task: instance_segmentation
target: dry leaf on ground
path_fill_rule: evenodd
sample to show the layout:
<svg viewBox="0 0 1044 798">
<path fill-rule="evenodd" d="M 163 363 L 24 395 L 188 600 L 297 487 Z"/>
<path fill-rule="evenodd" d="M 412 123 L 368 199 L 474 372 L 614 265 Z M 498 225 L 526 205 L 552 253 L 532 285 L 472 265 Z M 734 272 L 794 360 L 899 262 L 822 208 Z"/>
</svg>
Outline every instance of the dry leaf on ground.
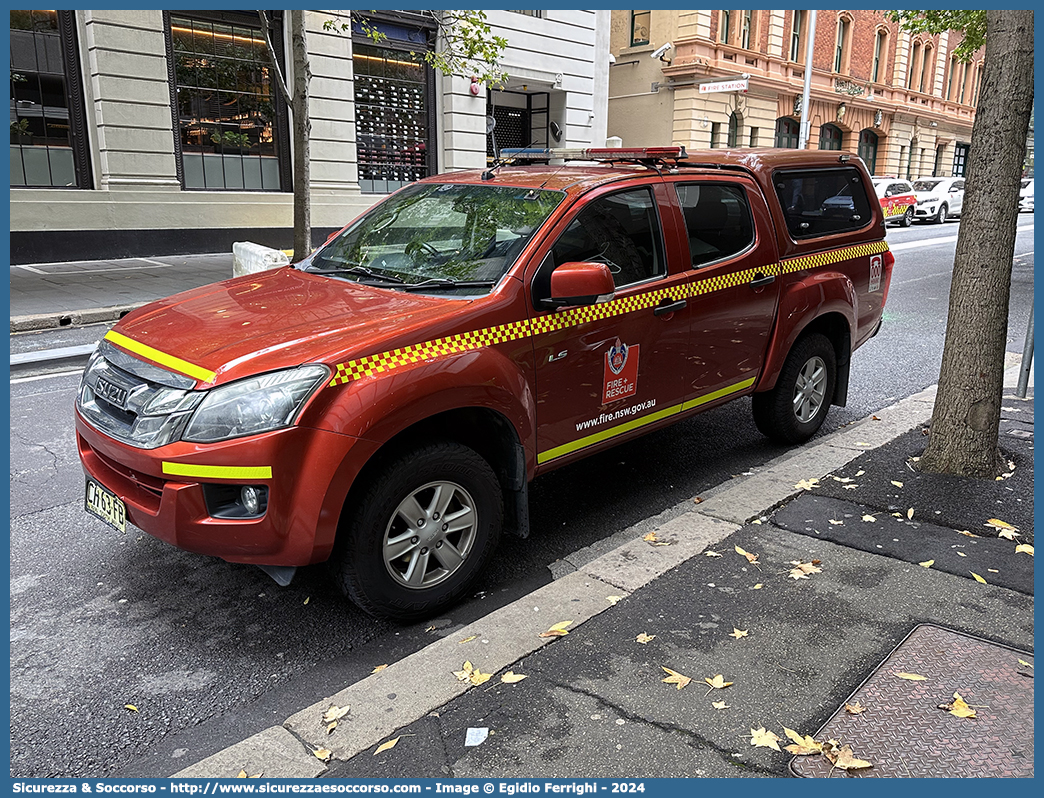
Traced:
<svg viewBox="0 0 1044 798">
<path fill-rule="evenodd" d="M 389 750 L 395 747 L 401 737 L 397 737 L 381 744 L 374 752 L 374 756 L 384 751 Z"/>
<path fill-rule="evenodd" d="M 712 702 L 712 707 L 716 710 L 723 710 L 729 708 L 729 705 L 724 701 L 719 701 L 715 702 Z"/>
<path fill-rule="evenodd" d="M 1029 556 L 1034 556 L 1034 546 L 1027 544 L 1018 544 L 1015 549 L 1015 553 L 1023 553 L 1031 555 Z"/>
<path fill-rule="evenodd" d="M 651 640 L 655 639 L 656 635 L 648 635 L 644 632 L 637 635 L 636 642 L 643 644 L 648 644 Z"/>
<path fill-rule="evenodd" d="M 344 717 L 350 710 L 350 706 L 339 707 L 333 704 L 322 716 L 322 721 L 325 723 L 329 723 L 334 722 Z"/>
<path fill-rule="evenodd" d="M 821 562 L 818 560 L 814 560 L 810 562 L 791 561 L 789 564 L 796 566 L 789 571 L 789 576 L 794 579 L 807 579 L 809 574 L 817 573 L 821 573 L 822 569 L 816 566 Z"/>
<path fill-rule="evenodd" d="M 818 478 L 811 478 L 809 479 L 803 479 L 796 483 L 794 487 L 799 490 L 810 490 L 819 487 L 819 482 Z"/>
<path fill-rule="evenodd" d="M 606 600 L 612 605 L 614 605 L 620 601 L 624 597 L 617 595 L 611 595 L 606 597 Z"/>
<path fill-rule="evenodd" d="M 748 630 L 740 630 L 737 628 L 735 626 L 733 632 L 728 635 L 737 639 L 739 639 L 748 636 Z"/>
<path fill-rule="evenodd" d="M 862 706 L 859 702 L 856 702 L 852 704 L 847 703 L 844 705 L 844 709 L 848 714 L 857 715 L 862 713 L 866 711 L 866 708 Z"/>
<path fill-rule="evenodd" d="M 900 672 L 893 674 L 898 678 L 911 681 L 923 681 L 928 679 L 922 675 L 904 672 Z"/>
<path fill-rule="evenodd" d="M 750 745 L 757 747 L 767 747 L 781 752 L 778 743 L 782 738 L 767 730 L 763 727 L 756 730 L 751 727 Z"/>
<path fill-rule="evenodd" d="M 704 551 L 704 556 L 711 557 L 719 558 L 723 556 L 719 553 L 714 551 L 706 551 L 705 553 Z"/>
<path fill-rule="evenodd" d="M 845 521 L 841 520 L 829 519 L 828 522 L 832 525 L 843 525 Z"/>
<path fill-rule="evenodd" d="M 862 521 L 867 522 L 876 522 L 877 519 L 872 515 L 867 514 L 862 515 Z"/>
<path fill-rule="evenodd" d="M 125 704 L 124 708 L 130 711 L 137 713 L 139 712 L 138 708 L 134 705 L 130 704 Z"/>
<path fill-rule="evenodd" d="M 724 679 L 722 674 L 716 674 L 713 678 L 705 677 L 704 681 L 709 685 L 711 689 L 723 689 L 733 684 L 733 682 L 726 682 Z"/>
<path fill-rule="evenodd" d="M 371 672 L 371 674 L 378 673 L 388 668 L 388 664 L 383 664 L 375 667 Z"/>
<path fill-rule="evenodd" d="M 935 563 L 934 559 L 931 559 L 918 563 L 921 567 L 929 568 Z"/>
<path fill-rule="evenodd" d="M 739 554 L 747 559 L 751 564 L 756 563 L 759 555 L 753 554 L 746 551 L 737 545 L 738 546 L 734 546 L 734 550 Z"/>
<path fill-rule="evenodd" d="M 1007 539 L 1012 540 L 1020 534 L 1018 528 L 1004 521 L 995 518 L 991 518 L 985 522 L 984 526 L 991 527 L 998 530 L 998 536 Z"/>
<path fill-rule="evenodd" d="M 976 718 L 976 711 L 966 703 L 959 693 L 955 692 L 953 694 L 954 701 L 949 704 L 939 705 L 939 708 L 947 710 L 950 714 L 960 718 Z"/>
<path fill-rule="evenodd" d="M 759 590 L 763 588 L 763 584 L 762 583 L 758 583 L 754 585 L 752 589 L 757 590 Z"/>
<path fill-rule="evenodd" d="M 851 746 L 847 745 L 839 747 L 841 745 L 835 740 L 830 740 L 823 744 L 823 753 L 834 767 L 846 770 L 851 770 L 862 769 L 872 767 L 872 764 L 868 761 L 855 758 Z"/>
<path fill-rule="evenodd" d="M 976 581 L 982 584 L 988 584 L 986 580 L 975 572 L 971 572 L 969 571 L 975 580 Z"/>
<path fill-rule="evenodd" d="M 663 666 L 660 667 L 668 674 L 668 677 L 661 680 L 663 683 L 676 684 L 679 691 L 691 682 L 691 678 Z"/>
<path fill-rule="evenodd" d="M 458 644 L 462 644 L 470 642 L 477 639 L 478 635 L 472 635 L 459 641 L 458 640 Z"/>
<path fill-rule="evenodd" d="M 659 540 L 655 531 L 646 534 L 642 539 L 654 546 L 668 546 L 672 543 Z"/>
<path fill-rule="evenodd" d="M 912 520 L 914 515 L 914 508 L 910 507 L 907 512 L 907 516 L 908 520 Z"/>
<path fill-rule="evenodd" d="M 332 756 L 332 752 L 325 748 L 321 748 L 313 750 L 313 755 L 318 759 L 325 762 L 329 760 Z"/>
<path fill-rule="evenodd" d="M 558 622 L 545 631 L 539 634 L 538 637 L 546 638 L 564 636 L 569 632 L 565 630 L 573 621 L 566 621 Z"/>
<path fill-rule="evenodd" d="M 969 537 L 976 538 L 981 537 L 979 536 L 974 534 L 969 531 L 965 530 L 961 531 L 956 532 L 961 535 Z"/>
<path fill-rule="evenodd" d="M 892 480 L 891 479 L 891 484 L 897 487 L 902 488 L 904 485 L 904 483 L 900 481 Z"/>
<path fill-rule="evenodd" d="M 508 671 L 501 676 L 501 683 L 513 684 L 519 682 L 527 677 L 527 675 L 521 674 L 516 674 L 512 671 Z"/>
<path fill-rule="evenodd" d="M 787 737 L 792 740 L 794 744 L 785 746 L 785 750 L 796 756 L 802 756 L 821 753 L 823 748 L 822 744 L 816 741 L 810 736 L 804 736 L 791 729 L 784 727 L 784 731 Z"/>
</svg>

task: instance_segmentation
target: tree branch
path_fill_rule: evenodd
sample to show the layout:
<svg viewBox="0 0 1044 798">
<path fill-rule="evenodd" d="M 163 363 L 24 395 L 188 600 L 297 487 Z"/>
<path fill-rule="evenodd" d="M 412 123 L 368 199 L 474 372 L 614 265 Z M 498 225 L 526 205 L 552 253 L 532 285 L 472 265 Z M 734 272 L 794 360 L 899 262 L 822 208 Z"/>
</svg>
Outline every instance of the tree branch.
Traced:
<svg viewBox="0 0 1044 798">
<path fill-rule="evenodd" d="M 288 105 L 291 105 L 293 101 L 292 95 L 288 88 L 278 62 L 277 55 L 271 42 L 268 17 L 264 10 L 258 10 L 262 23 L 262 32 L 271 60 L 276 79 L 276 84 Z"/>
</svg>

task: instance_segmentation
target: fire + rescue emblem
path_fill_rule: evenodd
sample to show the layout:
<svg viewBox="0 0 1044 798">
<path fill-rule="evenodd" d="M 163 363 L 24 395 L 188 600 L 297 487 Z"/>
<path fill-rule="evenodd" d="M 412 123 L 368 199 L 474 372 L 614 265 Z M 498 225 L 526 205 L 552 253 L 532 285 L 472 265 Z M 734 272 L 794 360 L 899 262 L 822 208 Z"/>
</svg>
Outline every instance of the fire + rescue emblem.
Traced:
<svg viewBox="0 0 1044 798">
<path fill-rule="evenodd" d="M 637 391 L 637 386 L 639 355 L 640 345 L 626 345 L 618 337 L 605 355 L 603 398 L 602 403 L 605 404 L 635 395 Z"/>
</svg>

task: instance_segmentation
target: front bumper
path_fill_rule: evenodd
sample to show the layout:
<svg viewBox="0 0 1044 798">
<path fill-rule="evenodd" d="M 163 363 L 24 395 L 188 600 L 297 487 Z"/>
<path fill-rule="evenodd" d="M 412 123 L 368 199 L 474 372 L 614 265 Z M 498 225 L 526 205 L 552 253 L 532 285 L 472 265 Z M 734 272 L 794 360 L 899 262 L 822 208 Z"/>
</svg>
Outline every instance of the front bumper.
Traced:
<svg viewBox="0 0 1044 798">
<path fill-rule="evenodd" d="M 328 431 L 297 427 L 214 444 L 173 443 L 153 450 L 134 449 L 103 434 L 91 427 L 76 411 L 76 433 L 79 455 L 85 472 L 125 501 L 128 521 L 149 534 L 186 551 L 219 557 L 229 562 L 287 566 L 303 566 L 329 558 L 347 489 L 358 470 L 350 467 L 348 457 L 358 439 Z M 268 485 L 268 508 L 260 518 L 242 519 L 214 518 L 208 513 L 202 483 Z M 236 469 L 246 466 L 271 466 L 270 478 L 230 478 L 171 476 L 170 471 L 193 471 L 194 466 L 208 472 L 214 466 Z"/>
</svg>

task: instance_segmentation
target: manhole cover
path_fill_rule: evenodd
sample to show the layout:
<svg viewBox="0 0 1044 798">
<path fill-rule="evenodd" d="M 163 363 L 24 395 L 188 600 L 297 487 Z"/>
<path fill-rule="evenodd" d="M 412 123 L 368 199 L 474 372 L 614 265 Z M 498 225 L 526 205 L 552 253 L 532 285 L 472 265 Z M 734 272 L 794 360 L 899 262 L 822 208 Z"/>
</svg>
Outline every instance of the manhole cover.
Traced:
<svg viewBox="0 0 1044 798">
<path fill-rule="evenodd" d="M 851 773 L 860 777 L 959 777 L 1033 777 L 1033 655 L 933 625 L 919 625 L 846 701 L 863 705 L 865 712 L 852 716 L 841 707 L 814 736 L 819 741 L 834 739 L 851 746 L 856 757 L 872 762 L 873 767 Z M 833 768 L 825 756 L 795 757 L 789 765 L 791 772 L 800 777 L 839 777 L 845 772 Z M 977 710 L 975 719 L 955 717 L 937 706 L 952 703 L 954 691 Z M 912 681 L 895 677 L 896 672 L 926 676 L 924 681 Z"/>
</svg>

